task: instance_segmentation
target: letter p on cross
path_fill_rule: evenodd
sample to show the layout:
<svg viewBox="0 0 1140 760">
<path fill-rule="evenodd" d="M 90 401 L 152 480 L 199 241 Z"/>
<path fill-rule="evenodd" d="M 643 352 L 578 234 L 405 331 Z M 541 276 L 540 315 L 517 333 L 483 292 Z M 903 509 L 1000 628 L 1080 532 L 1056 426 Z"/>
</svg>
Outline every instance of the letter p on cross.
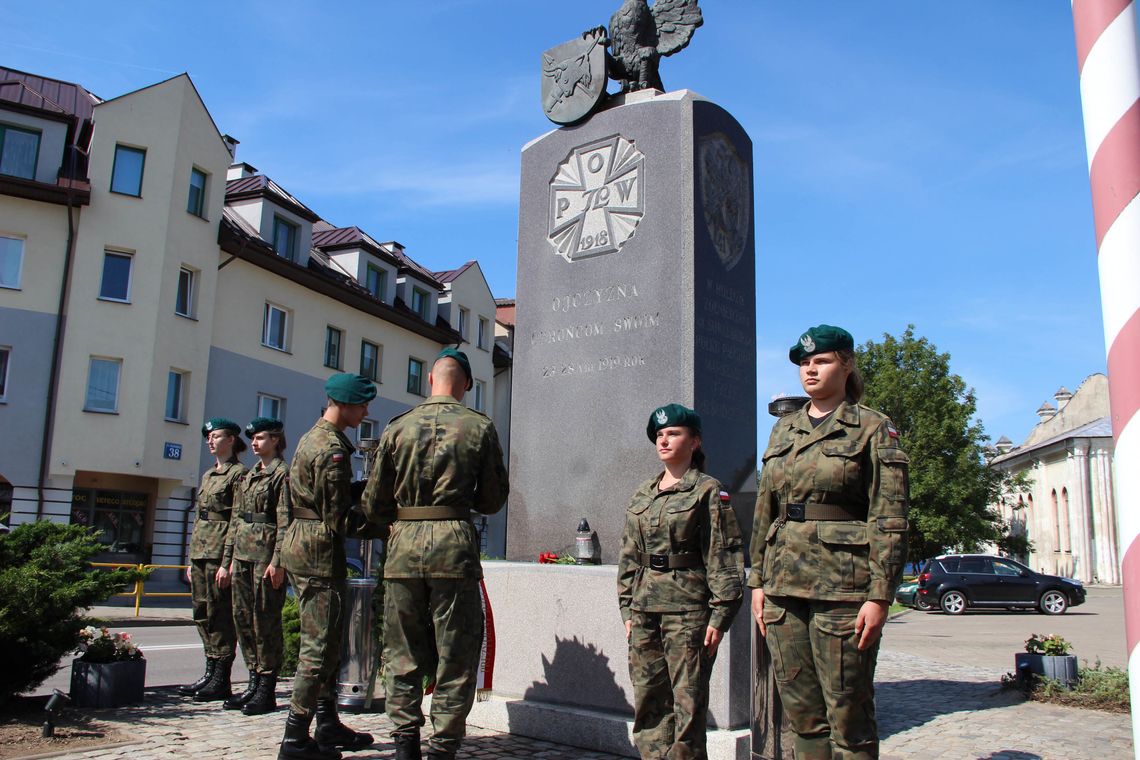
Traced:
<svg viewBox="0 0 1140 760">
<path fill-rule="evenodd" d="M 569 209 L 570 205 L 570 199 L 564 198 L 558 198 L 557 203 L 557 213 L 556 218 L 561 218 L 565 212 Z"/>
</svg>

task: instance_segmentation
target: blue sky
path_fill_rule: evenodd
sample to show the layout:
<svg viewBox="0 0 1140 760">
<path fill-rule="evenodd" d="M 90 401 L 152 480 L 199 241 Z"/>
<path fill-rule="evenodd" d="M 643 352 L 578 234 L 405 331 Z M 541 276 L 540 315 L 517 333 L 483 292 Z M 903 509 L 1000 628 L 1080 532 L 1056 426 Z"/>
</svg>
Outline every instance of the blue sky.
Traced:
<svg viewBox="0 0 1140 760">
<path fill-rule="evenodd" d="M 1106 368 L 1095 248 L 1070 5 L 1062 0 L 936 3 L 830 0 L 705 0 L 705 22 L 688 49 L 661 65 L 667 89 L 691 88 L 735 114 L 754 140 L 757 237 L 758 394 L 762 405 L 776 392 L 798 390 L 785 350 L 807 325 L 825 322 L 846 326 L 859 341 L 902 332 L 908 323 L 952 356 L 952 366 L 978 393 L 979 415 L 989 434 L 1021 441 L 1036 421 L 1034 410 L 1062 384 L 1073 391 L 1086 375 Z M 551 128 L 539 105 L 540 53 L 608 19 L 620 0 L 438 0 L 427 2 L 63 2 L 20 3 L 1 0 L 0 64 L 82 84 L 107 99 L 185 71 L 191 75 L 220 129 L 240 139 L 239 158 L 267 173 L 329 221 L 402 242 L 415 259 L 436 270 L 478 258 L 497 297 L 514 296 L 519 156 L 522 144 Z"/>
</svg>

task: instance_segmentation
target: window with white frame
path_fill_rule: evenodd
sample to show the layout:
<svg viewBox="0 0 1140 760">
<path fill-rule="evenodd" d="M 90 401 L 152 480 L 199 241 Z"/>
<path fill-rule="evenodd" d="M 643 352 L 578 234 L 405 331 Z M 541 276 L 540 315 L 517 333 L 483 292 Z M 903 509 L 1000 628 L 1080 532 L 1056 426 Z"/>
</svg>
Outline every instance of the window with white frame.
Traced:
<svg viewBox="0 0 1140 760">
<path fill-rule="evenodd" d="M 387 272 L 383 269 L 372 264 L 368 264 L 366 274 L 366 288 L 374 298 L 383 301 L 386 293 L 387 281 Z"/>
<path fill-rule="evenodd" d="M 484 349 L 488 349 L 488 343 L 489 323 L 487 319 L 479 316 L 478 323 L 477 344 L 478 348 Z"/>
<path fill-rule="evenodd" d="M 100 288 L 99 299 L 126 303 L 130 303 L 130 292 L 132 261 L 132 256 L 127 253 L 105 250 Z"/>
<path fill-rule="evenodd" d="M 180 269 L 176 294 L 175 313 L 182 316 L 194 318 L 196 275 L 195 271 L 182 266 Z"/>
<path fill-rule="evenodd" d="M 332 326 L 326 326 L 326 340 L 325 347 L 324 366 L 339 370 L 342 366 L 342 355 L 343 331 Z"/>
<path fill-rule="evenodd" d="M 179 422 L 186 422 L 185 407 L 189 373 L 178 370 L 172 369 L 168 372 L 168 383 L 165 407 L 165 420 Z"/>
<path fill-rule="evenodd" d="M 284 422 L 285 418 L 285 398 L 274 396 L 269 394 L 259 393 L 257 397 L 257 416 L 272 418 Z"/>
<path fill-rule="evenodd" d="M 407 393 L 423 396 L 424 361 L 409 356 L 407 384 Z"/>
<path fill-rule="evenodd" d="M 6 288 L 17 289 L 21 288 L 22 267 L 24 248 L 24 239 L 6 236 L 0 236 L 0 287 Z"/>
<path fill-rule="evenodd" d="M 374 439 L 378 437 L 380 432 L 379 426 L 376 420 L 370 419 L 363 419 L 356 430 L 358 430 L 357 443 L 359 445 L 368 439 Z"/>
<path fill-rule="evenodd" d="M 474 391 L 474 398 L 473 409 L 480 412 L 485 412 L 486 406 L 486 382 L 479 380 L 475 380 L 473 389 Z"/>
<path fill-rule="evenodd" d="M 284 351 L 288 351 L 289 312 L 285 309 L 266 301 L 264 315 L 262 344 L 273 349 Z"/>
<path fill-rule="evenodd" d="M 117 413 L 117 406 L 122 360 L 117 358 L 93 357 L 90 360 L 84 407 L 85 411 L 108 413 Z"/>
<path fill-rule="evenodd" d="M 278 255 L 290 261 L 296 261 L 299 232 L 298 226 L 279 216 L 275 216 L 273 224 L 273 236 L 272 245 Z"/>
<path fill-rule="evenodd" d="M 464 340 L 469 340 L 469 309 L 459 306 L 458 331 Z"/>
<path fill-rule="evenodd" d="M 9 346 L 0 346 L 0 402 L 5 402 L 7 398 L 8 380 L 11 350 Z"/>
<path fill-rule="evenodd" d="M 134 196 L 141 196 L 141 188 L 146 154 L 145 150 L 116 144 L 110 191 L 116 193 Z"/>
<path fill-rule="evenodd" d="M 40 132 L 20 128 L 0 123 L 0 174 L 19 177 L 26 179 L 34 179 L 41 137 Z"/>
<path fill-rule="evenodd" d="M 413 287 L 411 305 L 411 310 L 420 316 L 424 320 L 428 320 L 429 300 L 428 292 L 418 287 Z"/>
<path fill-rule="evenodd" d="M 206 173 L 196 168 L 191 168 L 187 205 L 187 211 L 192 214 L 199 217 L 204 217 L 206 198 L 207 177 Z"/>
<path fill-rule="evenodd" d="M 361 340 L 360 363 L 360 374 L 368 378 L 374 382 L 378 382 L 380 378 L 381 364 L 381 347 L 378 345 L 365 340 Z"/>
</svg>

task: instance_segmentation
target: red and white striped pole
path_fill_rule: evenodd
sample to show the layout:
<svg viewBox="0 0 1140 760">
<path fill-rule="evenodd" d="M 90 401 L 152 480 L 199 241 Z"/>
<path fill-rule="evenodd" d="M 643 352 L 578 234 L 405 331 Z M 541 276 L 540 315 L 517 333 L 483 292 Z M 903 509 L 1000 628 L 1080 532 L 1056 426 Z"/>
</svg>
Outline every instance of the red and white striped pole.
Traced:
<svg viewBox="0 0 1140 760">
<path fill-rule="evenodd" d="M 1140 369 L 1140 55 L 1135 0 L 1072 0 L 1080 83 L 1096 234 L 1107 357 L 1111 416 L 1114 434 L 1119 536 L 1123 558 L 1122 569 L 1128 666 L 1131 687 L 1134 746 L 1140 749 L 1140 542 Z"/>
</svg>

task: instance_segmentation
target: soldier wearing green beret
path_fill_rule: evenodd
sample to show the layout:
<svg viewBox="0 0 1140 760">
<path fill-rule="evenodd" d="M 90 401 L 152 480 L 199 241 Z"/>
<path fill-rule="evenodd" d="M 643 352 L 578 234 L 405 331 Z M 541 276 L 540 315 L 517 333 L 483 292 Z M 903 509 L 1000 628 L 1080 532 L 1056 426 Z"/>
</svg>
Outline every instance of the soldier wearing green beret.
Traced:
<svg viewBox="0 0 1140 760">
<path fill-rule="evenodd" d="M 193 601 L 193 617 L 202 640 L 206 658 L 206 671 L 196 682 L 180 687 L 179 692 L 200 701 L 224 700 L 232 696 L 230 678 L 236 643 L 229 579 L 223 561 L 236 485 L 246 469 L 237 458 L 246 447 L 240 436 L 240 426 L 226 418 L 216 417 L 206 421 L 201 430 L 209 451 L 215 458 L 215 465 L 204 473 L 197 495 L 198 518 L 194 526 L 189 547 L 190 565 L 187 570 Z"/>
<path fill-rule="evenodd" d="M 244 692 L 225 701 L 225 709 L 240 709 L 247 715 L 263 714 L 276 709 L 275 692 L 277 675 L 283 656 L 282 607 L 286 596 L 285 573 L 279 555 L 288 521 L 278 521 L 278 510 L 290 515 L 288 469 L 282 457 L 287 445 L 282 422 L 273 418 L 257 417 L 247 425 L 244 431 L 259 462 L 238 481 L 222 568 L 228 567 L 232 588 L 234 622 L 240 647 L 249 673 L 248 685 Z"/>
<path fill-rule="evenodd" d="M 388 539 L 384 575 L 384 666 L 387 714 L 393 723 L 397 760 L 419 760 L 421 754 L 419 732 L 425 721 L 421 709 L 425 677 L 435 682 L 431 713 L 434 732 L 429 744 L 428 757 L 453 758 L 465 734 L 465 721 L 475 700 L 478 661 L 485 627 L 479 587 L 482 576 L 478 534 L 470 519 L 471 511 L 490 515 L 500 510 L 508 494 L 508 481 L 498 437 L 490 419 L 460 403 L 472 384 L 470 364 L 464 352 L 448 347 L 439 354 L 428 377 L 432 395 L 414 408 L 390 421 L 380 439 L 375 462 L 362 499 L 362 510 Z"/>
<path fill-rule="evenodd" d="M 336 374 L 324 385 L 328 403 L 322 418 L 299 440 L 289 471 L 291 515 L 287 501 L 278 502 L 277 524 L 288 524 L 279 554 L 299 604 L 300 648 L 289 713 L 278 757 L 308 760 L 334 760 L 340 757 L 340 750 L 355 751 L 367 748 L 374 740 L 370 734 L 353 731 L 340 722 L 334 692 L 339 665 L 346 596 L 346 561 L 344 545 L 346 523 L 352 504 L 351 456 L 355 449 L 343 431 L 357 427 L 368 414 L 368 404 L 376 395 L 375 385 L 362 375 Z M 315 714 L 317 724 L 312 736 L 308 733 Z"/>
<path fill-rule="evenodd" d="M 618 600 L 629 643 L 629 669 L 635 697 L 633 736 L 642 758 L 706 758 L 706 720 L 712 667 L 719 644 L 741 604 L 743 567 L 742 540 L 736 517 L 719 482 L 704 473 L 700 415 L 680 404 L 668 404 L 651 412 L 646 431 L 666 469 L 638 487 L 628 507 L 618 563 Z"/>
<path fill-rule="evenodd" d="M 906 555 L 908 495 L 908 458 L 899 446 L 899 433 L 887 417 L 858 403 L 863 392 L 851 335 L 841 328 L 823 324 L 806 331 L 789 351 L 790 360 L 799 366 L 801 383 L 810 400 L 801 410 L 777 421 L 764 454 L 751 545 L 752 612 L 766 638 L 785 715 L 796 735 L 795 758 L 804 760 L 863 759 L 879 757 L 873 683 L 877 654 L 889 604 L 900 581 Z"/>
</svg>

